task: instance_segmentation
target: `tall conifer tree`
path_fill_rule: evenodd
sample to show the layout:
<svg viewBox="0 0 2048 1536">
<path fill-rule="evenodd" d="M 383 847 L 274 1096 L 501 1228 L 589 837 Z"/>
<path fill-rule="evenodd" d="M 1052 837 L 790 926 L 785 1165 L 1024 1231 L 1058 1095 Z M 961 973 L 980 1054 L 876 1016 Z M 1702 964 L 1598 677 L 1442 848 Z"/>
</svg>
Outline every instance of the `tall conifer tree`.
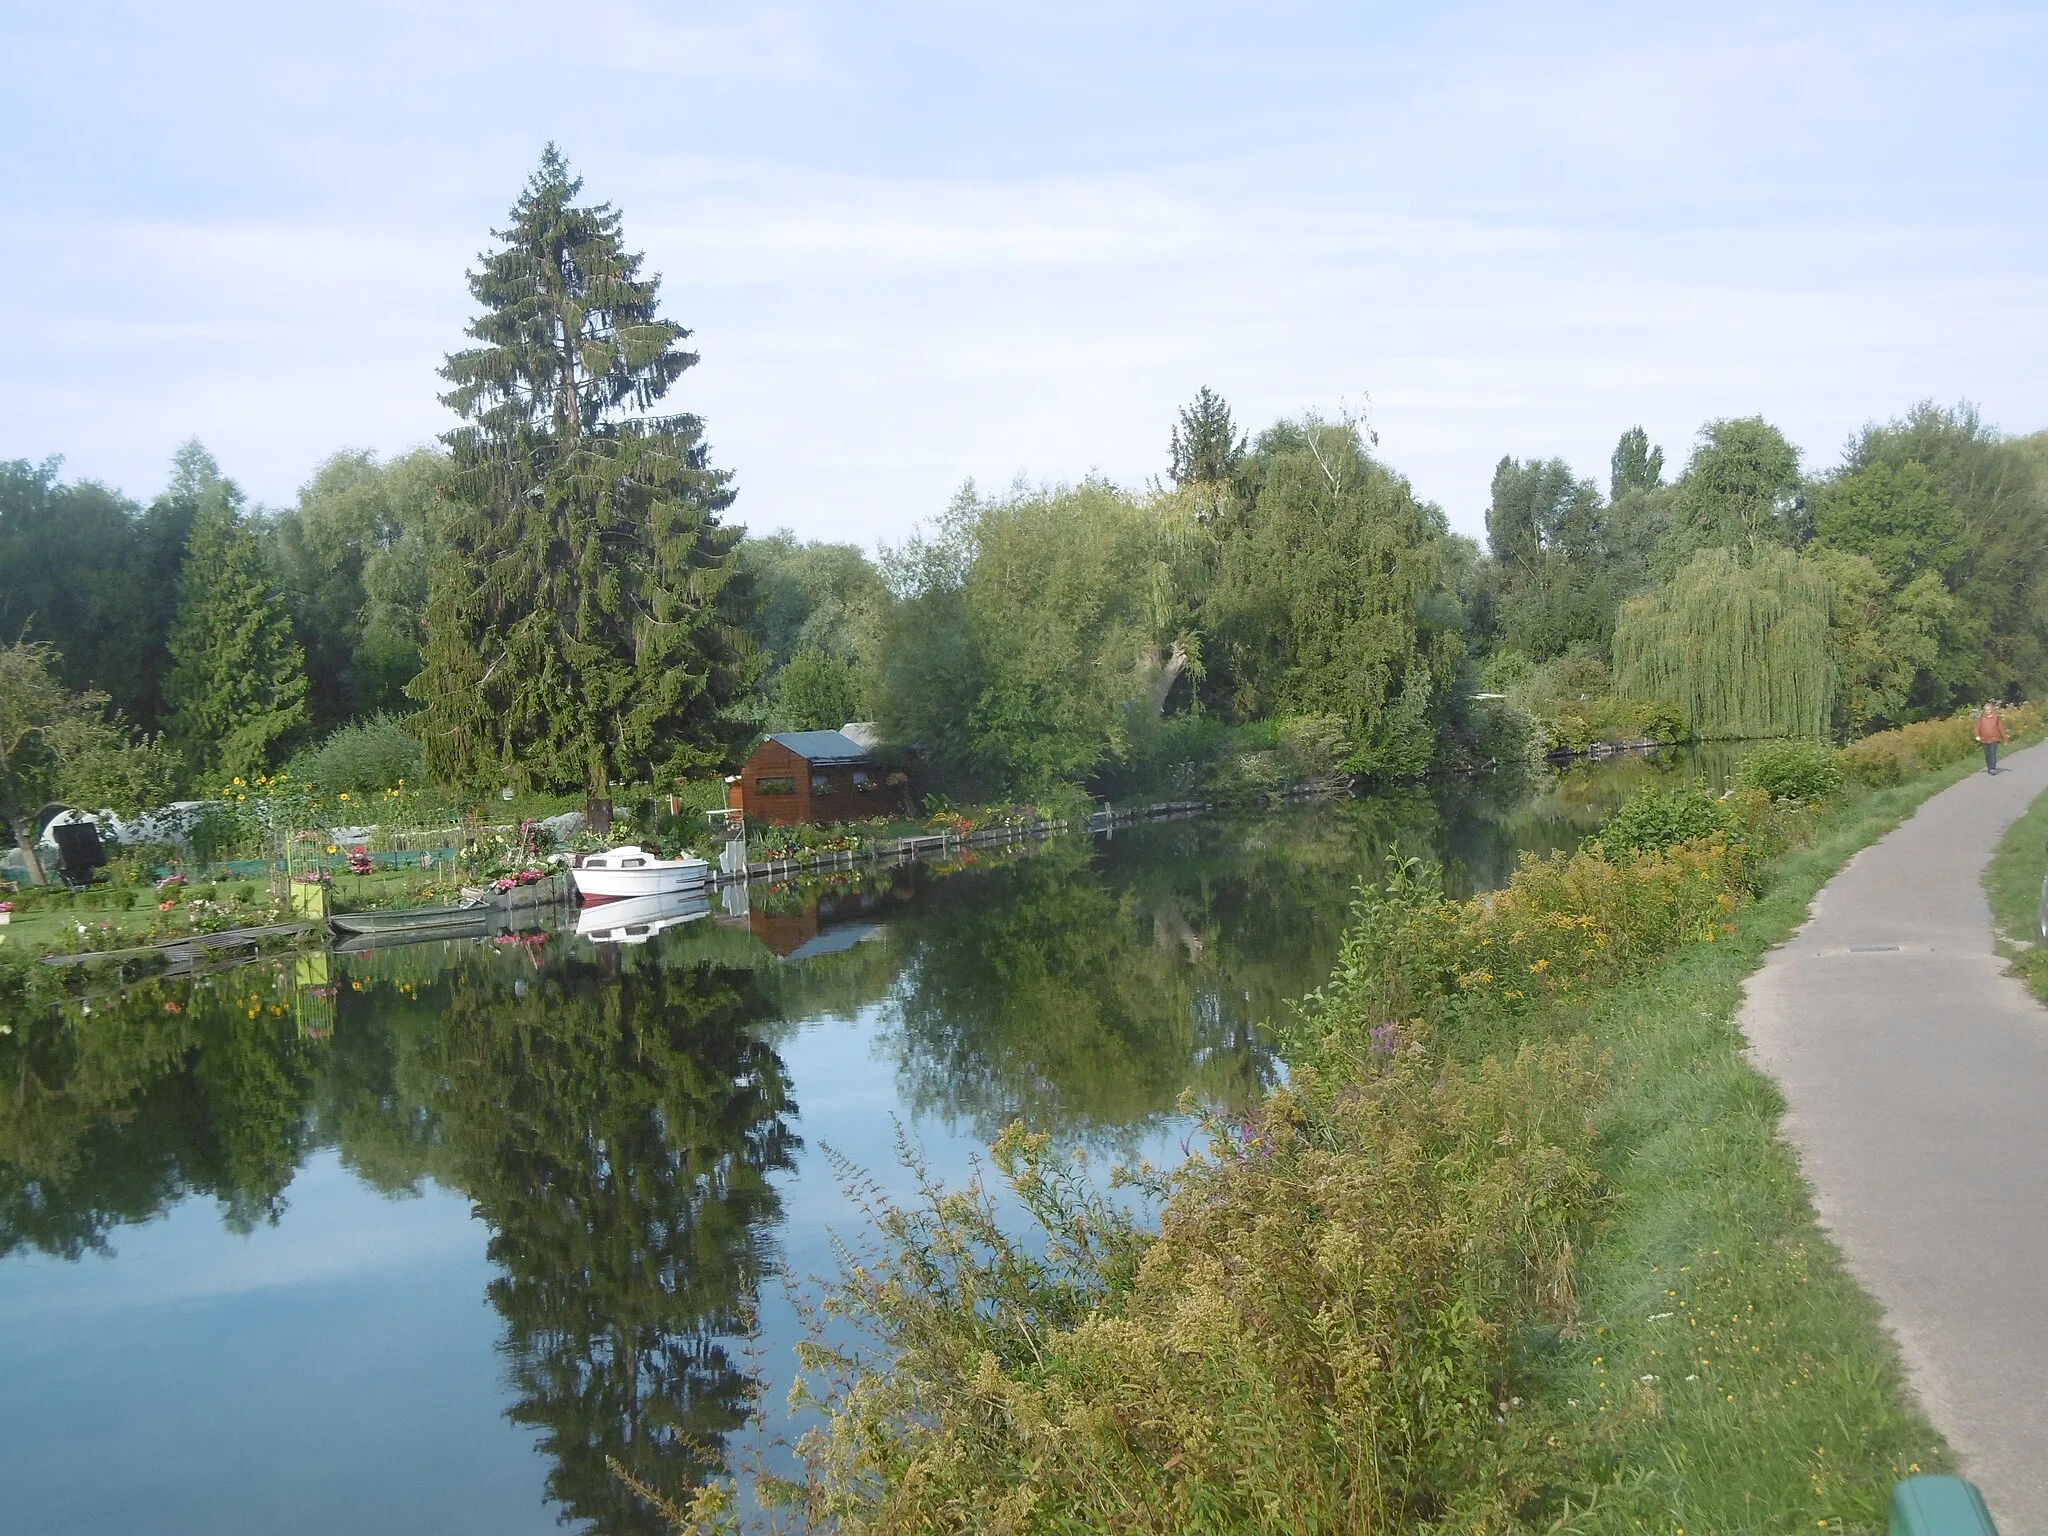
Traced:
<svg viewBox="0 0 2048 1536">
<path fill-rule="evenodd" d="M 1199 485 L 1215 486 L 1226 482 L 1246 453 L 1247 437 L 1236 431 L 1228 404 L 1205 385 L 1188 407 L 1182 407 L 1169 439 L 1170 471 L 1176 486 Z"/>
<path fill-rule="evenodd" d="M 454 386 L 443 400 L 468 423 L 446 436 L 454 458 L 447 543 L 428 608 L 424 671 L 409 689 L 425 707 L 420 723 L 430 770 L 451 782 L 586 791 L 595 824 L 609 825 L 611 781 L 641 771 L 677 772 L 717 764 L 745 730 L 723 714 L 755 667 L 744 633 L 750 589 L 733 556 L 740 530 L 722 526 L 717 514 L 732 502 L 729 473 L 711 468 L 699 418 L 651 410 L 698 356 L 679 345 L 690 332 L 657 314 L 658 277 L 641 277 L 641 256 L 624 250 L 620 215 L 607 204 L 575 206 L 581 184 L 551 144 L 469 286 L 484 310 L 468 330 L 481 345 L 450 355 L 442 374 Z"/>
<path fill-rule="evenodd" d="M 271 585 L 256 538 L 239 513 L 240 492 L 229 481 L 217 481 L 205 491 L 192 523 L 169 643 L 171 670 L 167 689 L 173 739 L 206 789 L 218 788 L 218 779 L 267 773 L 307 721 L 305 659 L 283 607 Z"/>
</svg>

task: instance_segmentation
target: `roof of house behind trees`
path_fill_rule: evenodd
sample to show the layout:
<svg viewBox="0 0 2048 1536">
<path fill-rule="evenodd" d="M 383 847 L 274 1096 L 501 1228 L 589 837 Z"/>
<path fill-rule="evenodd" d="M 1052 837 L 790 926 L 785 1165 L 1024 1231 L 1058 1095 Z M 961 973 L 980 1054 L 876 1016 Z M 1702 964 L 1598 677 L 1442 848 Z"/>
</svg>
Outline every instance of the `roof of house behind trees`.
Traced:
<svg viewBox="0 0 2048 1536">
<path fill-rule="evenodd" d="M 863 761 L 869 756 L 868 750 L 840 730 L 816 730 L 808 731 L 772 733 L 766 740 L 776 743 L 812 764 L 824 764 Z"/>
</svg>

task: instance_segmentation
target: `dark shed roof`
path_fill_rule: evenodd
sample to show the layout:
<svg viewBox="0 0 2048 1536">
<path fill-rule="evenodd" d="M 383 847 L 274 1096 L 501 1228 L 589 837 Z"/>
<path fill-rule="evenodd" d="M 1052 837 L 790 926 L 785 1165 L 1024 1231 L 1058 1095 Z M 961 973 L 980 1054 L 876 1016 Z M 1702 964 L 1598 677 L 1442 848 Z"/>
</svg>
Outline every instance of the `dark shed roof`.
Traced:
<svg viewBox="0 0 2048 1536">
<path fill-rule="evenodd" d="M 767 738 L 813 764 L 832 764 L 865 761 L 869 756 L 868 751 L 839 730 L 773 733 Z"/>
</svg>

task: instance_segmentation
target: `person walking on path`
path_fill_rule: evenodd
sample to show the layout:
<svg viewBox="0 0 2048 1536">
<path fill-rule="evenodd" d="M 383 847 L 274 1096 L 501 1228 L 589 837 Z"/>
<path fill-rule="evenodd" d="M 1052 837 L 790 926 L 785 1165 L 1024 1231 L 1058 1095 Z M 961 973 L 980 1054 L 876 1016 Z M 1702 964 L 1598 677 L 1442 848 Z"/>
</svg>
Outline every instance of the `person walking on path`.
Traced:
<svg viewBox="0 0 2048 1536">
<path fill-rule="evenodd" d="M 1975 721 L 1975 739 L 1983 746 L 1987 773 L 1995 775 L 2000 772 L 1997 763 L 1998 747 L 2009 739 L 2007 729 L 2001 713 L 1994 702 L 1986 701 Z"/>
</svg>

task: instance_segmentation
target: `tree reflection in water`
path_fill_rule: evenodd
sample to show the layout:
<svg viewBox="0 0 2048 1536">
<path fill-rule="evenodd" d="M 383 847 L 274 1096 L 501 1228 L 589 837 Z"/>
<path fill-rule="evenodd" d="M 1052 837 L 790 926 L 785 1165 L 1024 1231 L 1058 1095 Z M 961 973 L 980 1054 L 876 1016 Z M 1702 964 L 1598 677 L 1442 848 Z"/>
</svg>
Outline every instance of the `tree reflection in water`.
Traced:
<svg viewBox="0 0 2048 1536">
<path fill-rule="evenodd" d="M 701 966 L 665 968 L 654 955 L 566 951 L 517 988 L 487 960 L 459 977 L 430 1061 L 431 1106 L 447 1129 L 457 1181 L 491 1229 L 490 1254 L 502 1269 L 489 1294 L 507 1325 L 506 1349 L 518 1398 L 509 1416 L 538 1430 L 554 1465 L 547 1490 L 567 1511 L 606 1532 L 661 1529 L 609 1472 L 611 1456 L 652 1487 L 687 1487 L 714 1467 L 721 1440 L 745 1419 L 747 1382 L 729 1341 L 747 1329 L 747 1303 L 772 1257 L 768 1232 L 780 1209 L 768 1175 L 788 1167 L 799 1143 L 786 1124 L 794 1109 L 782 1060 L 749 1031 L 763 1010 L 748 973 Z"/>
<path fill-rule="evenodd" d="M 782 1059 L 752 1031 L 768 1007 L 752 971 L 579 950 L 563 938 L 537 956 L 472 951 L 446 966 L 414 953 L 343 976 L 333 1041 L 308 1039 L 294 1015 L 292 992 L 262 970 L 203 987 L 150 985 L 99 1005 L 91 1016 L 51 1015 L 0 1037 L 0 1243 L 75 1259 L 192 1193 L 217 1195 L 229 1227 L 243 1231 L 283 1210 L 282 1191 L 321 1132 L 370 1183 L 400 1196 L 430 1177 L 467 1195 L 491 1231 L 491 1302 L 504 1319 L 514 1421 L 534 1429 L 553 1464 L 546 1487 L 567 1515 L 606 1533 L 661 1529 L 610 1473 L 612 1457 L 654 1486 L 684 1487 L 709 1472 L 746 1411 L 746 1381 L 732 1342 L 747 1331 L 749 1298 L 772 1259 L 770 1232 L 780 1210 L 769 1176 L 792 1165 L 794 1108 Z"/>
<path fill-rule="evenodd" d="M 1431 854 L 1440 825 L 1433 801 L 1419 793 L 1317 807 L 1315 813 L 1161 824 L 1118 833 L 1108 842 L 1060 841 L 1006 867 L 947 879 L 943 897 L 920 903 L 902 923 L 905 959 L 892 989 L 888 1042 L 897 1059 L 901 1094 L 913 1110 L 964 1123 L 985 1141 L 1015 1118 L 1066 1139 L 1128 1149 L 1142 1130 L 1176 1109 L 1183 1095 L 1226 1110 L 1244 1107 L 1275 1080 L 1278 1070 L 1269 1025 L 1334 964 L 1355 887 L 1390 852 Z"/>
<path fill-rule="evenodd" d="M 263 974 L 230 976 L 202 986 L 147 984 L 91 1005 L 91 1013 L 73 1003 L 16 1021 L 0 1039 L 0 1257 L 23 1247 L 70 1259 L 105 1250 L 116 1227 L 147 1220 L 194 1194 L 218 1199 L 227 1227 L 241 1233 L 279 1218 L 284 1192 L 311 1142 L 304 1112 L 316 1048 L 302 1036 L 289 993 Z"/>
</svg>

